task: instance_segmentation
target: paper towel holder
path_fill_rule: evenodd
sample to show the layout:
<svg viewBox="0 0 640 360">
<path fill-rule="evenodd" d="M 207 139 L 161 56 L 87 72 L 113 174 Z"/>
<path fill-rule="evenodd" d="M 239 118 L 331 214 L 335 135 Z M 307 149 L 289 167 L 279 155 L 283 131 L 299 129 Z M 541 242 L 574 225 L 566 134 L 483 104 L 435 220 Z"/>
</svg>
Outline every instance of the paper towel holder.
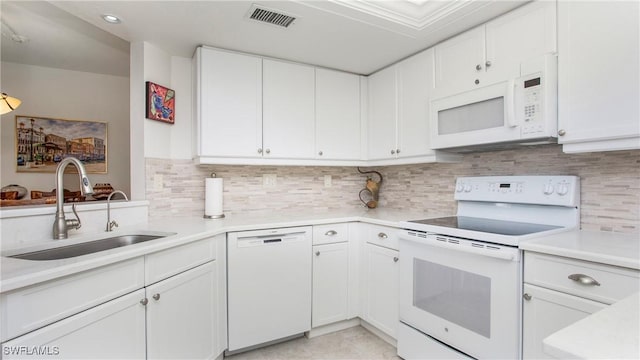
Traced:
<svg viewBox="0 0 640 360">
<path fill-rule="evenodd" d="M 208 219 L 220 219 L 225 218 L 225 216 L 224 214 L 216 215 L 205 215 L 207 214 L 203 215 L 203 218 Z M 216 176 L 216 174 L 212 172 L 210 176 L 211 178 L 215 178 Z"/>
</svg>

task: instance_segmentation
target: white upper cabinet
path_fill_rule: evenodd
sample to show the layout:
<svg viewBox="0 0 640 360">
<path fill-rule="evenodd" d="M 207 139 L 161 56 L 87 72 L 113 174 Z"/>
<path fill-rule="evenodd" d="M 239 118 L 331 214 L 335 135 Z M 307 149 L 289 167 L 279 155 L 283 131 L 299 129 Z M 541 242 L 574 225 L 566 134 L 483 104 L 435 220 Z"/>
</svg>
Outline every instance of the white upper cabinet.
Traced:
<svg viewBox="0 0 640 360">
<path fill-rule="evenodd" d="M 316 153 L 318 159 L 343 160 L 357 160 L 361 159 L 360 148 L 361 125 L 360 110 L 360 77 L 356 75 L 347 73 L 317 68 L 315 72 L 316 77 L 315 90 L 315 117 Z"/>
<path fill-rule="evenodd" d="M 455 160 L 454 156 L 432 150 L 429 141 L 429 105 L 433 84 L 433 49 L 429 49 L 370 76 L 369 84 L 368 160 L 370 165 L 385 165 L 422 162 L 430 162 L 436 160 Z"/>
<path fill-rule="evenodd" d="M 196 51 L 196 115 L 197 119 L 196 146 L 196 155 L 201 156 L 230 157 L 260 157 L 258 150 L 262 148 L 262 58 L 201 47 Z"/>
<path fill-rule="evenodd" d="M 552 1 L 539 1 L 521 7 L 478 27 L 466 32 L 435 46 L 435 91 L 433 97 L 437 98 L 459 93 L 520 76 L 520 63 L 544 54 L 556 52 L 556 4 Z"/>
<path fill-rule="evenodd" d="M 429 101 L 433 87 L 433 50 L 429 49 L 400 63 L 397 70 L 398 86 L 398 141 L 398 146 L 396 150 L 398 157 L 411 157 L 429 155 L 433 155 L 434 151 L 430 149 L 429 134 Z"/>
<path fill-rule="evenodd" d="M 368 133 L 368 156 L 369 160 L 385 159 L 395 158 L 395 151 L 397 143 L 396 133 L 397 119 L 397 90 L 396 73 L 398 64 L 369 76 L 369 110 Z"/>
<path fill-rule="evenodd" d="M 481 72 L 484 68 L 485 56 L 485 38 L 484 25 L 461 34 L 440 44 L 435 47 L 435 78 L 436 96 L 441 96 L 458 93 L 472 88 L 476 86 L 475 80 L 480 81 L 480 76 Z"/>
<path fill-rule="evenodd" d="M 585 2 L 561 1 L 558 8 L 559 14 L 559 111 L 558 138 L 565 152 L 581 152 L 634 149 L 640 149 L 640 116 L 638 104 L 640 97 L 640 89 L 639 23 L 640 6 L 637 1 L 621 2 L 604 1 L 600 2 Z"/>
<path fill-rule="evenodd" d="M 315 151 L 315 138 L 314 134 L 315 120 L 315 71 L 313 67 L 291 63 L 264 59 L 263 64 L 263 134 L 264 156 L 270 158 L 313 158 Z"/>
</svg>

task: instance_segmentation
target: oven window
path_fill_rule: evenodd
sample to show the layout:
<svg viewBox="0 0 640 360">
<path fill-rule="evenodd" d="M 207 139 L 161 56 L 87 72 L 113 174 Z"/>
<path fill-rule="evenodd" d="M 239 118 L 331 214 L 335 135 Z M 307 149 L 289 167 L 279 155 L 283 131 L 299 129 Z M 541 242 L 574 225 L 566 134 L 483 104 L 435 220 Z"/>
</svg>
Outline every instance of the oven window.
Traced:
<svg viewBox="0 0 640 360">
<path fill-rule="evenodd" d="M 490 329 L 491 279 L 481 275 L 414 258 L 413 265 L 413 305 L 422 310 L 456 324 L 490 339 Z"/>
<path fill-rule="evenodd" d="M 437 116 L 438 126 L 438 134 L 443 135 L 460 133 L 464 132 L 503 127 L 505 123 L 504 114 L 504 97 L 500 97 L 439 111 Z"/>
</svg>

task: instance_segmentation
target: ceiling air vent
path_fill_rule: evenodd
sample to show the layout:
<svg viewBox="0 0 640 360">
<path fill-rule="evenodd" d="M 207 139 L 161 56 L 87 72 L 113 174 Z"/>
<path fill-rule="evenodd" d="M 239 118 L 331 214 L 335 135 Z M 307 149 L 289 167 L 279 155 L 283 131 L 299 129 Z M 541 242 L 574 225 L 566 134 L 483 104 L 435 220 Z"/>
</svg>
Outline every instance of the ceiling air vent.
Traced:
<svg viewBox="0 0 640 360">
<path fill-rule="evenodd" d="M 288 15 L 276 10 L 270 9 L 255 4 L 254 3 L 249 11 L 249 18 L 253 20 L 259 21 L 279 26 L 286 28 L 290 26 L 296 19 L 296 17 Z"/>
</svg>

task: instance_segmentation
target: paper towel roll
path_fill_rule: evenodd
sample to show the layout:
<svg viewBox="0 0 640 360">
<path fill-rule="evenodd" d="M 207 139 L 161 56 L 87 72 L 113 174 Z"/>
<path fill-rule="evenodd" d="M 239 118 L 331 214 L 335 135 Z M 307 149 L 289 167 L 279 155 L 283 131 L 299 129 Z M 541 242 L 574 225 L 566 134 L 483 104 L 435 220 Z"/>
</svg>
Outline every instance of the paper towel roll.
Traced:
<svg viewBox="0 0 640 360">
<path fill-rule="evenodd" d="M 223 178 L 205 178 L 205 211 L 204 218 L 220 218 L 224 217 L 223 210 Z"/>
</svg>

